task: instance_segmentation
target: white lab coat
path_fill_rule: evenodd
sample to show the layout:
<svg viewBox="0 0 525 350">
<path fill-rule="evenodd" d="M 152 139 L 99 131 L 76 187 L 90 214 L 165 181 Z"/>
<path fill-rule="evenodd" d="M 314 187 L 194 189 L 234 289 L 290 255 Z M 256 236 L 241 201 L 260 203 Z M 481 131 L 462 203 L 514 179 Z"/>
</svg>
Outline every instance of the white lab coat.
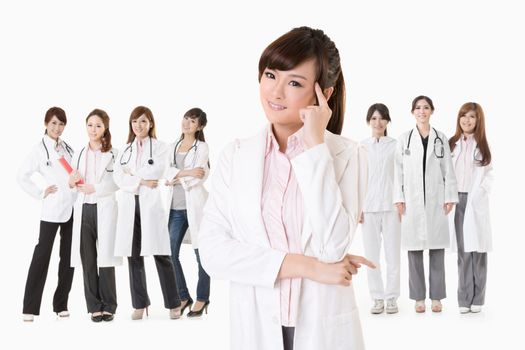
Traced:
<svg viewBox="0 0 525 350">
<path fill-rule="evenodd" d="M 203 185 L 209 173 L 209 168 L 208 164 L 209 156 L 209 149 L 206 142 L 197 141 L 196 148 L 192 148 L 187 154 L 184 161 L 184 165 L 183 169 L 190 169 L 198 167 L 202 167 L 205 171 L 205 175 L 203 179 L 194 178 L 189 176 L 180 178 L 180 182 L 185 192 L 186 206 L 190 236 L 188 240 L 186 232 L 185 241 L 191 242 L 193 249 L 198 249 L 198 234 L 204 206 L 208 197 L 208 193 Z M 176 143 L 169 145 L 169 157 L 168 166 L 166 170 L 165 177 L 167 180 L 171 180 L 177 175 L 180 170 L 174 166 L 174 155 Z M 171 207 L 173 192 L 173 187 L 170 185 L 166 199 L 167 213 L 169 213 Z"/>
<path fill-rule="evenodd" d="M 117 204 L 115 194 L 118 188 L 113 179 L 113 172 L 115 160 L 117 159 L 118 151 L 114 148 L 109 151 L 101 154 L 101 163 L 97 164 L 96 177 L 96 182 L 92 184 L 95 188 L 95 193 L 97 204 L 97 233 L 98 237 L 97 250 L 97 267 L 103 267 L 117 266 L 122 264 L 122 258 L 114 255 L 115 240 L 117 216 Z M 73 235 L 72 239 L 71 260 L 71 267 L 81 266 L 80 247 L 83 205 L 85 196 L 85 193 L 78 193 L 74 208 Z M 86 170 L 87 152 L 89 144 L 82 151 L 75 154 L 73 158 L 72 168 L 79 171 L 82 177 L 86 179 Z M 76 187 L 72 190 L 76 192 Z"/>
<path fill-rule="evenodd" d="M 286 253 L 271 248 L 262 218 L 261 202 L 267 128 L 262 133 L 252 138 L 231 143 L 223 152 L 212 179 L 212 188 L 205 208 L 200 233 L 200 251 L 204 268 L 212 277 L 230 280 L 230 328 L 232 349 L 269 350 L 283 349 L 280 314 L 280 286 L 277 276 Z M 301 238 L 301 247 L 304 254 L 326 262 L 340 261 L 346 254 L 354 235 L 366 188 L 366 163 L 356 143 L 326 132 L 324 143 L 305 151 L 291 161 L 304 200 L 304 223 Z M 359 317 L 352 286 L 346 287 L 322 284 L 303 278 L 295 333 L 294 350 L 349 349 L 364 349 Z"/>
<path fill-rule="evenodd" d="M 41 140 L 35 145 L 31 152 L 24 160 L 18 171 L 17 180 L 23 190 L 34 198 L 42 200 L 41 220 L 46 222 L 61 223 L 66 222 L 71 218 L 75 196 L 69 189 L 68 181 L 69 175 L 59 162 L 58 159 L 60 155 L 55 149 L 56 142 L 48 136 L 44 134 L 43 141 L 45 142 L 49 155 L 50 166 L 47 165 L 48 158 L 43 144 Z M 53 185 L 57 186 L 57 192 L 50 194 L 44 199 L 45 188 L 41 189 L 32 181 L 31 176 L 36 173 L 40 173 L 46 183 L 46 187 Z M 66 144 L 60 141 L 61 152 L 66 160 L 71 164 L 72 149 L 67 149 Z"/>
<path fill-rule="evenodd" d="M 117 157 L 114 169 L 114 180 L 120 189 L 117 193 L 118 211 L 115 256 L 131 256 L 135 209 L 135 193 L 139 194 L 142 239 L 141 240 L 141 256 L 156 255 L 171 255 L 167 218 L 161 195 L 161 181 L 157 187 L 153 189 L 146 186 L 140 186 L 141 179 L 148 180 L 158 180 L 162 179 L 166 165 L 167 157 L 167 146 L 162 142 L 152 138 L 152 154 L 153 164 L 147 164 L 150 157 L 150 141 L 148 137 L 143 142 L 143 149 L 140 164 L 136 165 L 136 160 L 138 151 L 136 138 L 132 144 L 132 151 L 130 156 L 129 143 L 124 147 L 121 155 Z M 126 168 L 132 173 L 130 175 L 123 172 Z"/>
<path fill-rule="evenodd" d="M 431 127 L 429 134 L 426 163 L 426 204 L 423 186 L 423 145 L 417 128 L 413 128 L 410 146 L 410 155 L 405 154 L 409 137 L 410 131 L 399 136 L 396 157 L 393 203 L 403 202 L 406 206 L 406 211 L 402 218 L 401 228 L 402 236 L 401 244 L 404 249 L 411 250 L 441 249 L 449 247 L 450 243 L 447 217 L 442 206 L 446 203 L 458 203 L 458 198 L 456 180 L 452 164 L 450 150 L 446 136 L 441 132 L 436 130 Z M 436 137 L 436 131 L 443 143 L 444 157 L 438 159 L 434 151 L 434 144 Z"/>
<path fill-rule="evenodd" d="M 492 237 L 489 207 L 489 196 L 493 182 L 492 167 L 492 163 L 485 166 L 474 165 L 471 187 L 468 192 L 468 196 L 465 211 L 463 227 L 464 252 L 488 252 L 492 250 Z M 455 234 L 455 226 L 454 222 L 455 208 L 449 215 L 449 227 L 451 234 L 451 247 L 453 251 L 457 251 L 457 244 Z M 455 169 L 457 159 L 461 151 L 461 143 L 459 139 L 452 154 L 452 161 Z M 474 152 L 479 152 L 476 148 L 477 145 L 474 139 L 474 146 L 472 151 L 466 157 L 474 161 Z"/>
</svg>

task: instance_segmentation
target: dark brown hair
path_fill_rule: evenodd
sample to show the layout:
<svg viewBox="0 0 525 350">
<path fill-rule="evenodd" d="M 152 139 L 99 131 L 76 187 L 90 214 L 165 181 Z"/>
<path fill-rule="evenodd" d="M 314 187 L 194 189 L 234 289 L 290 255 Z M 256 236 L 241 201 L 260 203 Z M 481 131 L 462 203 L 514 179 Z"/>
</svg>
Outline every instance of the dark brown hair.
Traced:
<svg viewBox="0 0 525 350">
<path fill-rule="evenodd" d="M 422 95 L 420 95 L 414 99 L 412 103 L 412 107 L 411 112 L 414 112 L 417 102 L 419 102 L 421 100 L 425 100 L 429 105 L 432 111 L 434 111 L 434 106 L 432 101 L 429 97 Z"/>
<path fill-rule="evenodd" d="M 62 108 L 58 107 L 51 107 L 46 111 L 44 122 L 46 126 L 50 122 L 53 117 L 54 116 L 65 125 L 67 124 L 67 118 L 65 112 Z M 47 134 L 47 128 L 44 133 Z"/>
<path fill-rule="evenodd" d="M 102 146 L 101 151 L 103 152 L 107 152 L 111 150 L 112 148 L 111 139 L 111 135 L 109 127 L 110 125 L 110 119 L 106 112 L 103 110 L 99 109 L 95 109 L 91 112 L 90 112 L 86 118 L 86 125 L 90 117 L 94 116 L 98 116 L 102 121 L 105 129 L 103 135 L 101 139 Z"/>
<path fill-rule="evenodd" d="M 129 120 L 129 131 L 128 136 L 127 143 L 131 143 L 135 139 L 135 135 L 132 128 L 132 121 L 138 119 L 144 114 L 152 125 L 148 133 L 149 137 L 156 139 L 156 131 L 154 119 L 153 115 L 150 109 L 146 107 L 142 106 L 137 106 L 131 113 Z"/>
<path fill-rule="evenodd" d="M 456 143 L 460 138 L 463 133 L 460 124 L 460 118 L 464 116 L 470 111 L 474 111 L 476 115 L 476 125 L 474 131 L 474 138 L 477 144 L 477 146 L 482 157 L 481 160 L 476 163 L 481 166 L 485 166 L 491 163 L 491 152 L 487 141 L 485 129 L 485 118 L 483 110 L 481 106 L 474 102 L 469 102 L 462 105 L 458 113 L 456 127 L 456 131 L 453 137 L 449 141 L 449 145 L 452 152 L 456 145 Z"/>
<path fill-rule="evenodd" d="M 333 86 L 334 90 L 328 102 L 329 107 L 333 112 L 326 129 L 335 134 L 341 134 L 344 120 L 345 104 L 345 86 L 343 74 L 341 68 L 339 52 L 333 41 L 321 30 L 308 27 L 299 27 L 292 30 L 278 38 L 267 47 L 262 54 L 259 61 L 259 83 L 266 68 L 285 71 L 290 70 L 307 60 L 314 59 L 316 63 L 316 80 L 323 90 Z"/>
<path fill-rule="evenodd" d="M 386 120 L 391 123 L 391 120 L 387 106 L 381 103 L 376 103 L 372 105 L 371 105 L 368 110 L 366 120 L 368 124 L 369 124 L 373 114 L 377 111 L 381 116 L 381 119 Z M 387 136 L 387 129 L 385 129 L 384 134 L 384 136 Z"/>
<path fill-rule="evenodd" d="M 201 109 L 199 108 L 192 108 L 185 113 L 184 116 L 193 119 L 197 119 L 198 123 L 198 126 L 202 127 L 202 129 L 195 132 L 195 136 L 197 140 L 204 142 L 205 142 L 205 138 L 203 130 L 204 128 L 207 124 L 207 116 L 205 112 Z M 184 137 L 184 133 L 182 133 L 180 139 L 181 141 Z"/>
</svg>

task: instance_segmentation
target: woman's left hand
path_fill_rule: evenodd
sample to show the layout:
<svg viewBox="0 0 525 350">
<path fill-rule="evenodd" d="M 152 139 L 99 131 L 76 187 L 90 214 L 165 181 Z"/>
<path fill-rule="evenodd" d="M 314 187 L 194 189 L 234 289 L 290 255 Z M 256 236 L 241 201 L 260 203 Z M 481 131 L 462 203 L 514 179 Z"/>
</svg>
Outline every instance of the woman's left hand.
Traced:
<svg viewBox="0 0 525 350">
<path fill-rule="evenodd" d="M 88 195 L 94 193 L 95 191 L 95 189 L 93 185 L 91 184 L 80 184 L 82 185 L 77 185 L 77 190 L 80 192 Z"/>
<path fill-rule="evenodd" d="M 300 109 L 300 117 L 304 125 L 304 141 L 307 148 L 311 148 L 324 142 L 324 133 L 333 111 L 328 107 L 328 102 L 319 84 L 316 82 L 314 87 L 319 106 L 307 106 L 306 108 Z"/>
</svg>

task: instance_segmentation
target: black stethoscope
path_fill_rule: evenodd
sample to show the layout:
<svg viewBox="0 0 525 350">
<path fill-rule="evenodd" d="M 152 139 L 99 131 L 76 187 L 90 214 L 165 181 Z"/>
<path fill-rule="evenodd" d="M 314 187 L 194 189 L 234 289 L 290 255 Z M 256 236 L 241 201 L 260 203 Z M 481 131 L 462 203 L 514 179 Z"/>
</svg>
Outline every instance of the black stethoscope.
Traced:
<svg viewBox="0 0 525 350">
<path fill-rule="evenodd" d="M 444 145 L 443 141 L 439 136 L 435 128 L 432 128 L 436 134 L 436 138 L 434 140 L 434 153 L 438 159 L 443 158 L 444 158 Z M 410 146 L 411 138 L 413 132 L 413 128 L 409 134 L 407 146 L 404 152 L 405 155 L 409 155 L 411 154 L 410 150 Z"/>
<path fill-rule="evenodd" d="M 126 148 L 122 154 L 120 160 L 120 165 L 124 165 L 128 164 L 131 158 L 132 152 L 132 145 L 135 140 L 135 137 L 130 144 L 130 145 L 126 147 Z M 149 137 L 150 149 L 149 151 L 150 155 L 148 162 L 148 164 L 153 165 L 154 163 L 154 161 L 152 157 L 152 139 L 153 138 Z M 124 163 L 123 158 L 124 154 L 128 151 L 129 149 L 129 154 L 128 158 Z"/>
<path fill-rule="evenodd" d="M 173 158 L 173 162 L 171 163 L 171 167 L 177 167 L 177 161 L 176 159 L 177 149 L 180 148 L 180 144 L 182 143 L 183 139 L 182 137 L 176 144 L 174 149 Z M 188 150 L 184 156 L 182 165 L 184 168 L 185 161 L 187 156 L 193 148 L 194 150 L 195 148 L 194 162 L 195 164 L 195 157 L 197 150 L 198 140 L 196 139 L 193 144 Z"/>
<path fill-rule="evenodd" d="M 42 138 L 42 143 L 46 153 L 47 158 L 46 165 L 51 167 L 52 163 L 50 159 L 50 155 L 47 147 L 45 143 L 44 138 Z M 70 157 L 72 157 L 73 153 L 73 149 L 64 141 L 63 140 L 61 141 L 63 145 L 62 148 L 66 150 Z"/>
<path fill-rule="evenodd" d="M 79 168 L 80 160 L 85 149 L 85 146 L 80 152 L 79 156 L 77 160 L 76 170 L 80 169 Z M 115 158 L 114 154 L 112 150 L 108 151 L 111 153 L 112 157 L 111 165 L 112 164 L 114 164 Z M 111 169 L 108 169 L 108 166 L 106 166 L 105 171 L 108 172 L 112 172 L 115 170 Z"/>
</svg>

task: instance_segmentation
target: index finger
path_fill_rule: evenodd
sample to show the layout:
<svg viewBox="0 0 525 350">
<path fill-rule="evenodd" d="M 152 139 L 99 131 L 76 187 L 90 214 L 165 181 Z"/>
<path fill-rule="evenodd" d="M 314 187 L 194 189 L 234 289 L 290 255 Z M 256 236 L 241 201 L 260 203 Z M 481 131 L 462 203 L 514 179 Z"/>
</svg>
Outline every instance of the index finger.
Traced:
<svg viewBox="0 0 525 350">
<path fill-rule="evenodd" d="M 376 265 L 367 259 L 361 256 L 347 254 L 351 262 L 354 263 L 360 263 L 365 265 L 371 268 L 376 268 Z"/>
<path fill-rule="evenodd" d="M 319 106 L 328 106 L 328 103 L 326 97 L 325 97 L 321 88 L 318 82 L 316 82 L 315 85 L 315 90 Z"/>
</svg>

